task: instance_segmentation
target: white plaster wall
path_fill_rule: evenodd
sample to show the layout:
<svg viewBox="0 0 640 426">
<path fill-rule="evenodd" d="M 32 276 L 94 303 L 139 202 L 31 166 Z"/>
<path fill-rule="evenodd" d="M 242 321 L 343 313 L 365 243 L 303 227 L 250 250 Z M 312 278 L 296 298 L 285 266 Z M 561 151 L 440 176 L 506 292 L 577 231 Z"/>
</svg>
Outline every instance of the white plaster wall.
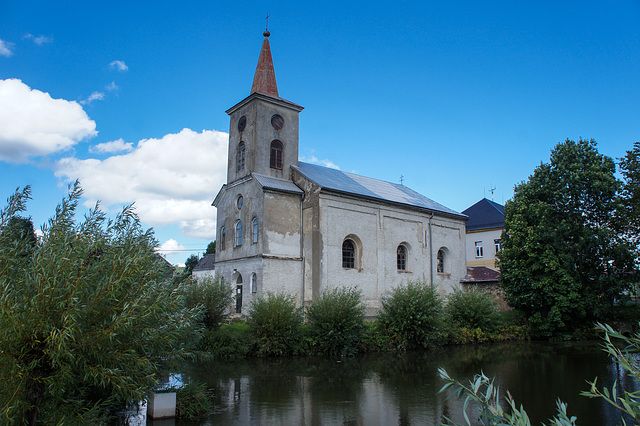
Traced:
<svg viewBox="0 0 640 426">
<path fill-rule="evenodd" d="M 460 288 L 460 281 L 466 276 L 466 265 L 465 246 L 466 246 L 464 221 L 443 217 L 435 217 L 432 224 L 433 274 L 433 283 L 438 286 L 441 291 L 449 293 L 456 289 Z M 446 252 L 444 273 L 437 273 L 437 252 L 443 247 Z"/>
<path fill-rule="evenodd" d="M 216 274 L 215 270 L 203 270 L 199 271 L 193 271 L 192 273 L 193 277 L 197 280 L 203 279 L 207 277 L 215 278 Z"/>
<path fill-rule="evenodd" d="M 263 291 L 281 292 L 283 291 L 295 296 L 298 304 L 301 305 L 302 301 L 302 262 L 299 258 L 295 260 L 289 259 L 265 259 L 264 264 L 263 277 L 265 285 Z"/>
<path fill-rule="evenodd" d="M 429 283 L 433 275 L 433 283 L 444 293 L 448 293 L 459 287 L 459 282 L 466 274 L 464 220 L 438 216 L 431 217 L 426 212 L 418 211 L 331 194 L 321 194 L 319 203 L 322 246 L 322 271 L 321 290 L 329 286 L 351 285 L 360 287 L 369 309 L 378 309 L 380 297 L 395 287 L 408 281 L 423 280 Z M 342 268 L 342 242 L 349 236 L 356 236 L 362 243 L 361 261 L 355 270 Z M 408 272 L 398 272 L 397 267 L 397 246 L 403 242 L 409 249 Z M 447 255 L 445 261 L 445 273 L 436 273 L 436 253 L 441 248 L 445 248 Z M 429 223 L 431 219 L 432 239 L 433 248 L 429 247 Z"/>
<path fill-rule="evenodd" d="M 293 257 L 300 257 L 301 253 L 300 244 L 301 244 L 300 231 L 301 224 L 300 215 L 300 203 L 301 197 L 296 194 L 269 192 L 264 193 L 264 217 L 268 218 L 264 223 L 264 252 L 273 255 Z"/>
</svg>

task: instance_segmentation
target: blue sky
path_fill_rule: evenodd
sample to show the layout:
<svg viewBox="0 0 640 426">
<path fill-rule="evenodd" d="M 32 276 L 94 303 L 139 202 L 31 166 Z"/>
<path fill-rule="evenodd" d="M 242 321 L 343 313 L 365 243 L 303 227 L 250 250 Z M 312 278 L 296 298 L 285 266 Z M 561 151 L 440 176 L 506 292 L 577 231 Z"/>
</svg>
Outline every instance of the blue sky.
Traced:
<svg viewBox="0 0 640 426">
<path fill-rule="evenodd" d="M 202 252 L 215 235 L 215 210 L 210 204 L 226 178 L 226 149 L 229 120 L 224 111 L 249 95 L 267 16 L 269 12 L 270 41 L 280 96 L 305 107 L 300 120 L 300 158 L 304 161 L 335 165 L 343 170 L 398 183 L 402 174 L 405 185 L 459 212 L 495 190 L 495 201 L 502 203 L 512 196 L 514 185 L 526 179 L 560 140 L 595 138 L 600 152 L 618 159 L 640 139 L 640 1 L 434 2 L 202 2 L 28 1 L 0 2 L 0 196 L 5 199 L 19 186 L 32 185 L 34 198 L 28 212 L 38 227 L 52 214 L 71 180 L 81 179 L 87 206 L 100 199 L 109 213 L 134 200 L 145 226 L 153 227 L 171 262 L 182 263 L 190 253 Z"/>
</svg>

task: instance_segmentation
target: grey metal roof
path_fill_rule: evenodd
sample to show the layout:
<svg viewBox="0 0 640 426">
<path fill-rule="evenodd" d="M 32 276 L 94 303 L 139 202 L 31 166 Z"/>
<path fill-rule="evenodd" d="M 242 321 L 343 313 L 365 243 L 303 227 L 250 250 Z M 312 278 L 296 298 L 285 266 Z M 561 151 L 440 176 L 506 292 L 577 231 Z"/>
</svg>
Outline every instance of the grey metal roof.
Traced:
<svg viewBox="0 0 640 426">
<path fill-rule="evenodd" d="M 485 229 L 500 228 L 504 228 L 504 207 L 501 205 L 485 198 L 484 198 L 462 212 L 468 216 L 469 216 L 469 220 L 466 224 L 467 231 Z"/>
<path fill-rule="evenodd" d="M 455 216 L 462 219 L 467 217 L 432 200 L 401 184 L 395 184 L 334 169 L 302 162 L 298 162 L 298 167 L 292 166 L 301 174 L 324 189 L 401 205 L 416 207 Z"/>
<path fill-rule="evenodd" d="M 193 271 L 197 271 L 214 270 L 215 268 L 215 254 L 208 254 L 203 257 L 193 269 Z"/>
<path fill-rule="evenodd" d="M 268 189 L 299 194 L 303 194 L 303 191 L 295 185 L 292 181 L 273 177 L 256 173 L 252 173 L 252 175 L 256 180 L 263 188 Z"/>
</svg>

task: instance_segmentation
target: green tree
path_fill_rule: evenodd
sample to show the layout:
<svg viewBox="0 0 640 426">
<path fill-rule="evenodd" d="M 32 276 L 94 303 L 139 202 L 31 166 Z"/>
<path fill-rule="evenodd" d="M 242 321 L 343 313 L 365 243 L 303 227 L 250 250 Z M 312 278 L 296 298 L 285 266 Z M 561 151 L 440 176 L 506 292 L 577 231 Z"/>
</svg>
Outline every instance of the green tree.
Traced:
<svg viewBox="0 0 640 426">
<path fill-rule="evenodd" d="M 626 227 L 625 231 L 629 239 L 636 249 L 640 248 L 640 142 L 636 142 L 631 150 L 627 151 L 625 156 L 620 159 L 620 167 L 623 177 L 622 200 L 624 208 L 624 213 L 621 217 Z"/>
<path fill-rule="evenodd" d="M 622 207 L 618 193 L 622 185 L 615 177 L 615 164 L 612 159 L 598 153 L 595 140 L 568 141 L 557 145 L 552 151 L 550 163 L 538 166 L 528 180 L 516 186 L 513 199 L 505 204 L 505 228 L 502 238 L 502 248 L 498 255 L 501 272 L 501 281 L 508 303 L 526 314 L 534 330 L 541 335 L 548 335 L 581 321 L 601 318 L 626 286 L 626 280 L 633 265 L 633 257 L 628 244 L 621 237 L 617 224 Z"/>
<path fill-rule="evenodd" d="M 191 276 L 193 270 L 200 260 L 199 256 L 195 254 L 193 254 L 189 256 L 185 262 L 185 269 L 183 273 L 185 277 L 185 278 Z"/>
<path fill-rule="evenodd" d="M 216 252 L 216 242 L 215 240 L 211 242 L 210 242 L 207 247 L 205 252 L 204 255 L 211 254 L 215 254 Z"/>
<path fill-rule="evenodd" d="M 194 323 L 201 317 L 200 309 L 185 308 L 182 290 L 164 281 L 165 270 L 155 252 L 157 245 L 151 230 L 144 231 L 131 206 L 127 207 L 112 221 L 97 206 L 86 214 L 82 222 L 76 224 L 75 213 L 82 191 L 77 181 L 43 230 L 43 235 L 26 257 L 21 255 L 32 242 L 29 238 L 15 239 L 10 225 L 19 212 L 24 211 L 30 195 L 29 187 L 10 196 L 7 207 L 0 211 L 0 376 L 0 423 L 35 424 L 94 423 L 112 407 L 140 400 L 157 385 L 157 377 L 162 361 L 186 353 L 189 341 L 196 338 Z"/>
</svg>

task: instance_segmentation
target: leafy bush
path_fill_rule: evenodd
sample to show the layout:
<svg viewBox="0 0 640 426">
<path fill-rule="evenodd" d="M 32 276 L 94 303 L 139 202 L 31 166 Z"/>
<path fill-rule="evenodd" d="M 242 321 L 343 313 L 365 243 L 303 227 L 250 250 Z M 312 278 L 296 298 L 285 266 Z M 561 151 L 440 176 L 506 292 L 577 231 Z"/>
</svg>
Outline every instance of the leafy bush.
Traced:
<svg viewBox="0 0 640 426">
<path fill-rule="evenodd" d="M 230 312 L 230 308 L 233 301 L 233 289 L 230 284 L 219 278 L 206 277 L 199 279 L 190 279 L 185 282 L 185 300 L 188 307 L 192 308 L 201 307 L 204 314 L 203 323 L 209 329 L 216 329 L 227 319 Z"/>
<path fill-rule="evenodd" d="M 252 349 L 252 339 L 249 325 L 245 322 L 232 322 L 231 324 L 227 324 L 215 329 L 210 329 L 206 331 L 199 344 L 199 348 L 205 351 L 214 358 L 225 359 L 230 359 L 243 358 L 249 355 Z"/>
<path fill-rule="evenodd" d="M 301 338 L 301 330 L 302 318 L 300 310 L 296 305 L 295 297 L 285 292 L 276 293 L 269 292 L 253 300 L 250 305 L 248 322 L 251 328 L 256 348 L 256 356 L 279 356 L 293 354 L 298 350 Z"/>
<path fill-rule="evenodd" d="M 364 313 L 365 307 L 362 301 L 362 292 L 356 288 L 350 287 L 337 287 L 325 290 L 319 298 L 315 299 L 309 307 L 307 313 L 311 337 L 318 346 L 320 352 L 335 355 L 347 356 L 357 354 L 359 344 L 362 339 L 365 330 L 364 323 Z"/>
<path fill-rule="evenodd" d="M 0 361 L 0 423 L 37 424 L 81 423 L 90 424 L 115 406 L 141 400 L 155 387 L 161 362 L 183 353 L 188 338 L 193 340 L 198 310 L 185 308 L 182 290 L 165 281 L 166 270 L 155 252 L 157 245 L 151 230 L 144 231 L 131 206 L 127 207 L 113 220 L 108 220 L 97 206 L 86 214 L 82 222 L 76 223 L 75 214 L 82 191 L 77 181 L 44 228 L 42 237 L 36 243 L 24 233 L 18 239 L 11 229 L 12 218 L 25 209 L 31 192 L 28 187 L 12 195 L 6 208 L 0 210 Z"/>
<path fill-rule="evenodd" d="M 486 332 L 493 331 L 499 323 L 500 317 L 493 296 L 488 293 L 474 287 L 466 291 L 460 290 L 456 290 L 448 296 L 448 302 L 445 309 L 447 315 L 455 325 L 472 330 L 478 328 Z"/>
<path fill-rule="evenodd" d="M 192 382 L 181 387 L 176 390 L 176 406 L 178 413 L 178 417 L 185 419 L 195 419 L 206 415 L 213 408 L 212 393 L 203 383 L 197 382 Z"/>
<path fill-rule="evenodd" d="M 443 298 L 437 291 L 435 287 L 423 282 L 410 282 L 393 289 L 390 294 L 381 299 L 382 307 L 378 317 L 381 324 L 387 331 L 395 347 L 401 349 L 425 348 L 442 337 Z"/>
</svg>

